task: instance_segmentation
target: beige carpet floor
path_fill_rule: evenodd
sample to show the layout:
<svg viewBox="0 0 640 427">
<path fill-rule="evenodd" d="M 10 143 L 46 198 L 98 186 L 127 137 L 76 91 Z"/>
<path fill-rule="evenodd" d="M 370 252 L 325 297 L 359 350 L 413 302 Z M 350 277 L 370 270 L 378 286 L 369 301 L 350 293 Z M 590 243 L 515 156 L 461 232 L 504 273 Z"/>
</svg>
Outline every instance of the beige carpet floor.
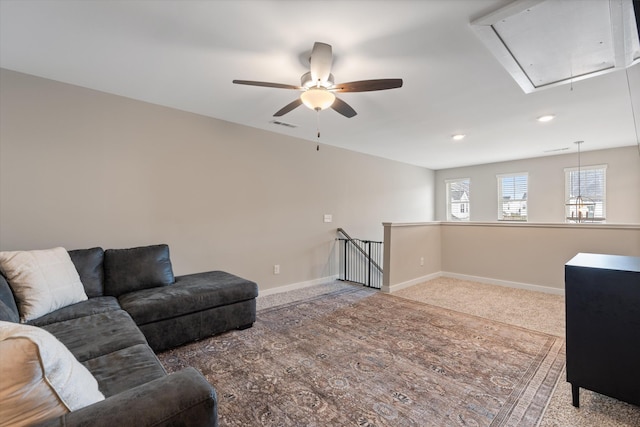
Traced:
<svg viewBox="0 0 640 427">
<path fill-rule="evenodd" d="M 564 315 L 564 297 L 562 296 L 465 281 L 456 279 L 441 277 L 394 293 L 394 295 L 538 331 L 563 337 L 565 320 Z M 563 373 L 539 427 L 640 427 L 640 408 L 587 390 L 581 390 L 580 400 L 581 408 L 574 408 L 571 404 L 571 391 Z M 343 282 L 332 283 L 258 298 L 258 310 L 327 293 L 353 285 Z"/>
</svg>

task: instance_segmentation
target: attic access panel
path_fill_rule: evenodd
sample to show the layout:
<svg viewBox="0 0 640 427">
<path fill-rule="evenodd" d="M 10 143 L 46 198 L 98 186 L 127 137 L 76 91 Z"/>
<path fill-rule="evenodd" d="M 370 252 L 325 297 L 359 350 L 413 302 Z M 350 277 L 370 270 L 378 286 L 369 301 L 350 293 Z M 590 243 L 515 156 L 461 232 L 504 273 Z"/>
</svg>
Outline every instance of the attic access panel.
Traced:
<svg viewBox="0 0 640 427">
<path fill-rule="evenodd" d="M 480 38 L 526 93 L 592 77 L 640 63 L 640 45 L 634 7 L 640 8 L 640 2 L 628 0 L 517 0 L 504 7 L 472 22 L 472 27 Z"/>
</svg>

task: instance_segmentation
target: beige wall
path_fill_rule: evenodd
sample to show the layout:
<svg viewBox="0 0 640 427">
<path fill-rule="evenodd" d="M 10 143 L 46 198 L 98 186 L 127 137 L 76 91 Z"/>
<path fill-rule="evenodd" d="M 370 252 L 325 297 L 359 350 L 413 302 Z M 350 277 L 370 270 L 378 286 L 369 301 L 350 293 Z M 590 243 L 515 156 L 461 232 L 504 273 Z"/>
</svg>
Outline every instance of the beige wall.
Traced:
<svg viewBox="0 0 640 427">
<path fill-rule="evenodd" d="M 559 223 L 564 222 L 564 168 L 577 167 L 577 152 L 575 147 L 571 147 L 572 153 L 568 154 L 450 169 L 436 171 L 435 176 L 436 187 L 435 192 L 436 220 L 446 221 L 446 201 L 445 180 L 459 178 L 471 178 L 471 190 L 470 209 L 471 221 L 497 221 L 498 202 L 497 197 L 497 174 L 528 172 L 528 213 L 530 222 Z M 581 165 L 607 165 L 606 180 L 606 207 L 607 223 L 640 224 L 640 153 L 635 145 L 613 149 L 581 152 Z M 582 148 L 588 148 L 587 139 Z"/>
<path fill-rule="evenodd" d="M 615 254 L 640 257 L 640 225 L 553 224 L 463 223 L 437 223 L 422 224 L 385 224 L 385 252 L 389 246 L 391 251 L 385 254 L 385 266 L 390 266 L 385 273 L 385 286 L 392 290 L 400 289 L 406 284 L 413 284 L 428 275 L 434 273 L 480 281 L 536 290 L 551 291 L 564 289 L 564 264 L 579 252 Z M 417 267 L 419 258 L 424 254 L 430 254 L 441 263 L 423 270 Z"/>
<path fill-rule="evenodd" d="M 352 236 L 377 240 L 383 237 L 382 221 L 433 221 L 433 171 L 323 145 L 318 153 L 311 142 L 9 71 L 0 71 L 0 250 L 38 249 L 61 245 L 69 249 L 96 246 L 119 248 L 164 242 L 170 245 L 176 275 L 220 268 L 256 281 L 262 289 L 308 281 L 337 274 L 334 258 L 336 227 L 345 228 Z M 323 223 L 323 214 L 333 214 L 333 223 Z M 273 264 L 281 265 L 281 275 L 273 275 Z"/>
<path fill-rule="evenodd" d="M 400 224 L 384 223 L 384 268 L 383 287 L 384 291 L 390 291 L 394 285 L 404 286 L 414 284 L 414 280 L 421 279 L 441 272 L 441 228 L 439 223 L 425 224 Z"/>
<path fill-rule="evenodd" d="M 337 274 L 335 259 L 335 228 L 344 227 L 352 236 L 376 240 L 383 239 L 382 221 L 394 221 L 385 227 L 385 286 L 407 283 L 442 272 L 556 288 L 563 288 L 562 265 L 578 251 L 640 255 L 639 226 L 622 227 L 576 226 L 557 224 L 414 224 L 434 220 L 434 202 L 440 218 L 444 216 L 444 179 L 470 175 L 473 180 L 473 215 L 495 216 L 496 173 L 529 171 L 531 221 L 561 222 L 563 198 L 562 169 L 575 164 L 575 154 L 446 170 L 437 172 L 327 146 L 316 152 L 314 143 L 18 73 L 1 70 L 0 81 L 0 250 L 35 249 L 61 245 L 70 249 L 97 246 L 119 248 L 163 242 L 169 243 L 177 275 L 218 268 L 258 281 L 262 290 L 313 280 Z M 635 147 L 584 153 L 583 163 L 608 163 L 608 222 L 640 223 L 640 169 Z M 324 213 L 333 214 L 334 223 L 322 223 Z M 273 264 L 281 265 L 281 275 L 273 275 Z"/>
<path fill-rule="evenodd" d="M 551 225 L 455 224 L 447 223 L 442 225 L 442 271 L 544 287 L 564 289 L 564 264 L 579 252 L 599 253 L 636 256 L 640 257 L 640 226 L 603 226 L 568 224 Z"/>
</svg>

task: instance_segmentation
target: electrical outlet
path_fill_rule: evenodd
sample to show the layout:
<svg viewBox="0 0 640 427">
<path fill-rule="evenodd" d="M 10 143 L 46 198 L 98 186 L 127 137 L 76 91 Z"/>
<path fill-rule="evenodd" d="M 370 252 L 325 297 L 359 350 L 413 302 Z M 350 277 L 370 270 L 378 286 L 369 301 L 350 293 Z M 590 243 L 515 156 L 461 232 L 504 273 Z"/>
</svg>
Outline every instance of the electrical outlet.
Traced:
<svg viewBox="0 0 640 427">
<path fill-rule="evenodd" d="M 420 260 L 420 266 L 424 266 L 424 257 L 421 257 Z"/>
<path fill-rule="evenodd" d="M 326 223 L 331 223 L 332 221 L 332 214 L 324 214 L 323 222 L 324 221 Z"/>
<path fill-rule="evenodd" d="M 273 274 L 275 275 L 280 274 L 280 265 L 276 264 L 275 266 L 274 264 L 273 270 Z"/>
</svg>

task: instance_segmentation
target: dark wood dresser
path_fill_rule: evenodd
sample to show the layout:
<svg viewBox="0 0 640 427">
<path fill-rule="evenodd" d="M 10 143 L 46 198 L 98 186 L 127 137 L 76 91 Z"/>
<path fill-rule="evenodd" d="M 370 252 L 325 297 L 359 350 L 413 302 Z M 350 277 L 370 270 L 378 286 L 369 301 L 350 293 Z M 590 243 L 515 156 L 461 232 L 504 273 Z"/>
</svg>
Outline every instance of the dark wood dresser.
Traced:
<svg viewBox="0 0 640 427">
<path fill-rule="evenodd" d="M 640 406 L 640 257 L 580 253 L 565 264 L 566 336 L 566 362 L 567 380 L 572 386 L 573 405 L 579 407 L 579 388 L 584 388 L 630 403 Z"/>
</svg>

